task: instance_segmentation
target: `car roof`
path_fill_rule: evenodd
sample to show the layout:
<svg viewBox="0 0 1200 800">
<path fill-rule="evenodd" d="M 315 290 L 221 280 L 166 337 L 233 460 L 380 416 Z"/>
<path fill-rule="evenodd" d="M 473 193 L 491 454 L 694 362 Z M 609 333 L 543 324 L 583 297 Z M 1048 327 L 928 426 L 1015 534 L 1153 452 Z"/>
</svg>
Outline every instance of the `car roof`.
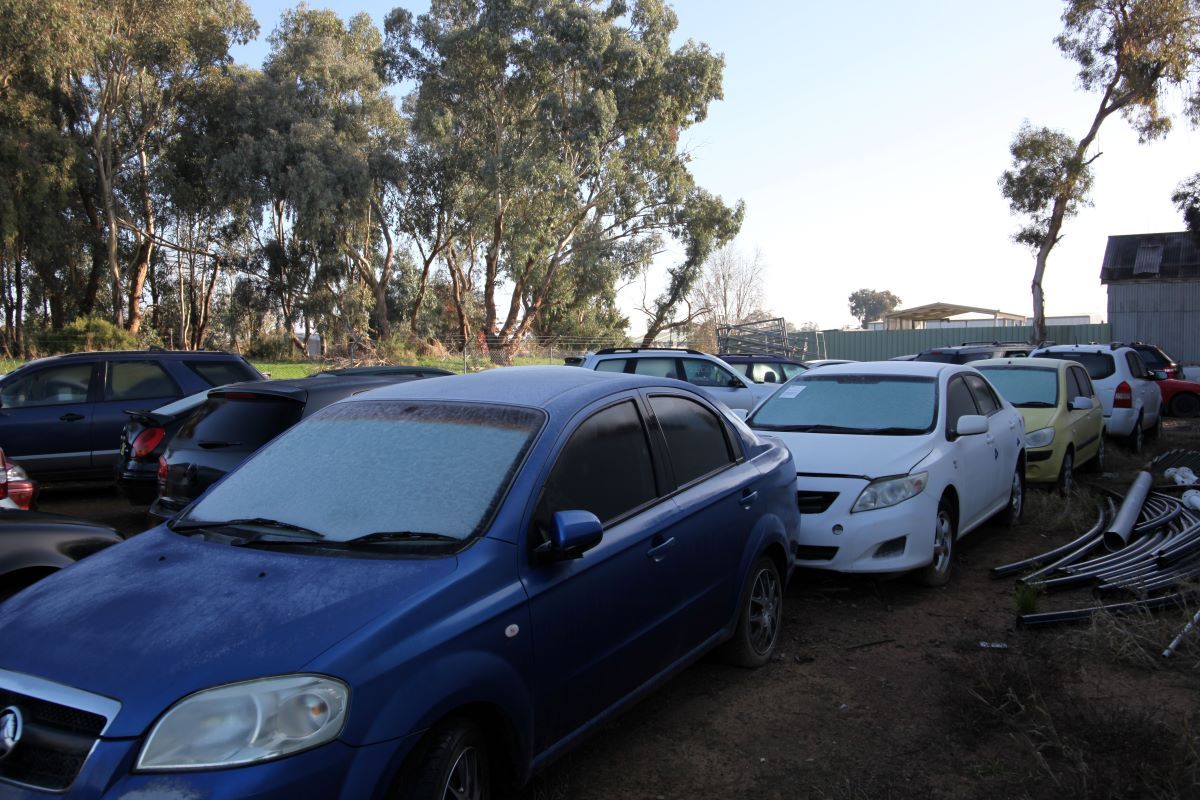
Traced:
<svg viewBox="0 0 1200 800">
<path fill-rule="evenodd" d="M 331 402 L 354 392 L 401 382 L 422 380 L 417 376 L 343 376 L 325 375 L 296 378 L 247 381 L 225 385 L 209 390 L 209 396 L 220 396 L 233 393 L 246 394 L 274 395 L 302 402 L 313 403 Z"/>
<path fill-rule="evenodd" d="M 1032 355 L 1043 352 L 1077 352 L 1111 354 L 1124 350 L 1133 349 L 1128 346 L 1119 344 L 1115 347 L 1110 344 L 1104 344 L 1093 343 L 1089 344 L 1066 344 L 1050 345 L 1045 347 L 1037 348 Z"/>
<path fill-rule="evenodd" d="M 824 364 L 819 371 L 809 371 L 795 379 L 800 380 L 810 376 L 814 378 L 826 375 L 851 374 L 876 375 L 892 375 L 926 377 L 935 377 L 948 370 L 960 371 L 965 365 L 952 364 L 941 362 L 895 361 L 873 361 L 869 362 L 854 362 L 835 364 Z"/>
<path fill-rule="evenodd" d="M 1040 359 L 1024 357 L 1009 357 L 980 360 L 970 362 L 969 366 L 978 369 L 989 367 L 1014 366 L 1034 369 L 1057 370 L 1063 370 L 1076 363 L 1069 360 L 1057 359 Z"/>
<path fill-rule="evenodd" d="M 692 386 L 681 381 L 634 374 L 600 372 L 565 366 L 528 366 L 524 367 L 507 367 L 460 375 L 421 379 L 379 388 L 355 397 L 353 401 L 366 400 L 420 399 L 504 404 L 537 407 L 552 410 L 560 406 L 578 407 L 622 390 L 651 387 L 677 387 L 698 395 Z"/>
</svg>

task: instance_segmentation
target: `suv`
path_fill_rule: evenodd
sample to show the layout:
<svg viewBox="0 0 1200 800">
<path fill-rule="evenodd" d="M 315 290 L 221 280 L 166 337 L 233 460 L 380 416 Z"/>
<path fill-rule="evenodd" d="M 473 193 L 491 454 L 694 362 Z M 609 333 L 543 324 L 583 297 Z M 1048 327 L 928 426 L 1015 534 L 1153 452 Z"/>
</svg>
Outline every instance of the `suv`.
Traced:
<svg viewBox="0 0 1200 800">
<path fill-rule="evenodd" d="M 757 384 L 775 384 L 782 383 L 806 371 L 809 367 L 803 363 L 783 356 L 758 354 L 721 354 L 717 356 L 739 373 Z"/>
<path fill-rule="evenodd" d="M 1184 379 L 1183 372 L 1178 363 L 1160 348 L 1154 345 L 1135 342 L 1130 343 L 1130 347 L 1138 352 L 1146 366 L 1153 371 L 1161 371 L 1170 379 Z"/>
<path fill-rule="evenodd" d="M 1087 370 L 1103 406 L 1106 430 L 1109 435 L 1126 437 L 1129 448 L 1135 453 L 1140 452 L 1145 433 L 1157 434 L 1161 427 L 1162 396 L 1154 375 L 1146 366 L 1137 350 L 1121 343 L 1107 345 L 1056 345 L 1037 349 L 1030 356 L 1038 358 L 1053 358 L 1078 362 Z"/>
<path fill-rule="evenodd" d="M 263 376 L 240 355 L 217 351 L 172 351 L 155 348 L 145 351 L 86 352 L 33 360 L 0 379 L 0 439 L 8 455 L 20 462 L 31 475 L 39 480 L 95 478 L 110 475 L 118 454 L 119 436 L 128 419 L 126 409 L 152 409 L 197 392 L 234 381 L 261 380 Z"/>
<path fill-rule="evenodd" d="M 709 396 L 731 408 L 749 411 L 774 392 L 778 384 L 756 384 L 741 376 L 728 364 L 717 357 L 692 349 L 654 348 L 604 348 L 585 357 L 575 365 L 596 371 L 644 375 L 654 377 L 682 380 L 702 388 Z"/>
<path fill-rule="evenodd" d="M 1028 357 L 1032 348 L 1029 344 L 1018 342 L 993 342 L 989 343 L 967 342 L 959 346 L 952 346 L 928 349 L 915 356 L 912 360 L 959 364 L 964 364 L 974 361 L 996 358 Z"/>
</svg>

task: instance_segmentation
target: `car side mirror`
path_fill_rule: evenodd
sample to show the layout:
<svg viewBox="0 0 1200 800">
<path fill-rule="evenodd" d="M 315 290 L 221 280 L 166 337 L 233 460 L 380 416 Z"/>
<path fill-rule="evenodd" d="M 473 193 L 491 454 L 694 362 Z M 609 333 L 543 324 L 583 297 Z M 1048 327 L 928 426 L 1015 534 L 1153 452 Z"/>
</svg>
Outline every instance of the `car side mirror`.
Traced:
<svg viewBox="0 0 1200 800">
<path fill-rule="evenodd" d="M 557 511 L 553 517 L 549 541 L 543 543 L 533 550 L 538 560 L 549 562 L 581 558 L 585 551 L 594 547 L 601 542 L 603 535 L 603 525 L 593 513 L 582 510 Z"/>
<path fill-rule="evenodd" d="M 962 415 L 957 421 L 954 427 L 954 432 L 956 436 L 962 436 L 975 435 L 986 433 L 988 429 L 988 421 L 987 417 L 980 415 Z"/>
<path fill-rule="evenodd" d="M 1070 406 L 1072 410 L 1087 411 L 1091 410 L 1095 407 L 1093 399 L 1089 397 L 1079 396 L 1073 398 Z"/>
<path fill-rule="evenodd" d="M 1166 380 L 1168 377 L 1165 371 L 1161 370 L 1150 370 L 1150 379 L 1157 381 Z"/>
</svg>

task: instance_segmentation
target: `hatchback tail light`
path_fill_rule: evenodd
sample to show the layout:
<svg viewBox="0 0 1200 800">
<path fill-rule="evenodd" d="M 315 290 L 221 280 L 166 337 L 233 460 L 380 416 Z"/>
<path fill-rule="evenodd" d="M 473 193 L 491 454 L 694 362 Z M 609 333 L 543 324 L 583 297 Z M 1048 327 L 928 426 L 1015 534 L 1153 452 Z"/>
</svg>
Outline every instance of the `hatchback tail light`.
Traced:
<svg viewBox="0 0 1200 800">
<path fill-rule="evenodd" d="M 37 483 L 30 478 L 22 467 L 8 460 L 0 449 L 0 499 L 8 498 L 22 510 L 31 510 L 34 505 L 38 487 Z"/>
<path fill-rule="evenodd" d="M 165 456 L 160 456 L 158 463 L 157 479 L 160 486 L 165 486 L 167 479 L 168 465 Z"/>
<path fill-rule="evenodd" d="M 1123 381 L 1115 388 L 1113 407 L 1127 409 L 1132 408 L 1132 393 L 1131 388 L 1128 382 Z"/>
<path fill-rule="evenodd" d="M 163 427 L 151 427 L 145 429 L 136 436 L 132 445 L 132 457 L 136 459 L 140 458 L 144 458 L 152 453 L 165 437 L 166 431 Z"/>
</svg>

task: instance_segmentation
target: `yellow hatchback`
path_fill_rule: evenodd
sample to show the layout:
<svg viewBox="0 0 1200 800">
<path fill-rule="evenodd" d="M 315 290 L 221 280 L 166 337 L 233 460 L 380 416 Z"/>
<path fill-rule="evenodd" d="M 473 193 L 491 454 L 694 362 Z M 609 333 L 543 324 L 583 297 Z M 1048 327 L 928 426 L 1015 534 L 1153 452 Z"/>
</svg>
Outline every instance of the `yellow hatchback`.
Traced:
<svg viewBox="0 0 1200 800">
<path fill-rule="evenodd" d="M 1064 493 L 1071 489 L 1075 466 L 1084 465 L 1090 470 L 1098 471 L 1103 468 L 1104 448 L 1104 420 L 1102 406 L 1085 368 L 1077 362 L 1023 357 L 980 360 L 969 364 L 983 374 L 1001 395 L 1020 411 L 1025 420 L 1026 478 L 1027 482 L 1056 483 Z"/>
</svg>

